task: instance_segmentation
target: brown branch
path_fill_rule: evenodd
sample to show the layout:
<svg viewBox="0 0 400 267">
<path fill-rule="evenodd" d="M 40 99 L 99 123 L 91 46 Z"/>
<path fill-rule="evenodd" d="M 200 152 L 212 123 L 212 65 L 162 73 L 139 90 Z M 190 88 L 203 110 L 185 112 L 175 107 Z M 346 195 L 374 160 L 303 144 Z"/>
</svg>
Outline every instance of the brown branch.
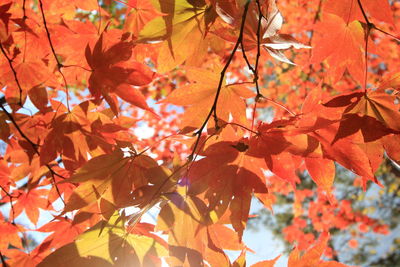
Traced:
<svg viewBox="0 0 400 267">
<path fill-rule="evenodd" d="M 101 10 L 101 6 L 99 0 L 97 0 L 98 9 L 99 17 L 99 22 L 98 31 L 98 35 L 100 35 L 102 20 Z"/>
<path fill-rule="evenodd" d="M 256 117 L 257 103 L 259 102 L 255 101 L 253 109 L 252 120 L 251 125 L 251 129 L 254 129 L 254 126 Z"/>
<path fill-rule="evenodd" d="M 62 77 L 64 82 L 66 94 L 66 100 L 68 112 L 70 112 L 69 101 L 69 96 L 68 85 L 65 76 L 62 71 L 61 68 L 64 67 L 62 63 L 59 60 L 55 51 L 51 38 L 50 32 L 48 28 L 47 23 L 44 12 L 42 0 L 39 0 L 39 5 L 41 12 L 42 17 L 48 41 L 53 55 L 57 63 L 57 67 L 58 71 Z"/>
<path fill-rule="evenodd" d="M 18 125 L 13 116 L 6 110 L 2 104 L 0 106 L 3 111 L 15 127 L 19 133 L 32 147 L 35 153 L 39 154 L 38 148 L 37 150 L 38 145 L 36 144 L 26 136 Z"/>
<path fill-rule="evenodd" d="M 2 190 L 3 191 L 4 191 L 7 196 L 8 196 L 10 200 L 9 204 L 10 203 L 12 214 L 12 222 L 14 225 L 15 221 L 15 212 L 14 207 L 12 202 L 12 198 L 16 198 L 13 196 L 0 185 L 0 187 Z"/>
<path fill-rule="evenodd" d="M 3 267 L 7 267 L 10 265 L 7 264 L 3 255 L 0 250 L 0 256 L 2 264 Z"/>
<path fill-rule="evenodd" d="M 23 6 L 22 4 L 23 14 L 23 20 L 26 20 L 27 16 L 26 15 L 26 0 L 23 0 Z"/>
<path fill-rule="evenodd" d="M 22 93 L 23 91 L 20 83 L 17 76 L 17 73 L 12 63 L 12 59 L 9 58 L 4 48 L 0 41 L 0 49 L 5 58 L 7 59 L 9 66 L 13 73 L 14 79 L 16 83 L 19 90 L 19 106 L 22 106 Z"/>
<path fill-rule="evenodd" d="M 3 111 L 12 123 L 22 137 L 23 138 L 31 145 L 35 153 L 39 156 L 40 156 L 40 153 L 38 149 L 38 145 L 33 142 L 30 138 L 25 135 L 12 115 L 6 110 L 2 104 L 0 106 Z M 66 179 L 66 178 L 54 171 L 50 165 L 48 164 L 44 165 L 47 167 L 50 172 L 50 173 L 58 194 L 64 204 L 66 204 L 65 203 L 61 195 L 58 187 L 55 181 L 54 175 L 58 176 L 61 178 Z"/>
<path fill-rule="evenodd" d="M 363 16 L 367 24 L 373 24 L 371 23 L 370 22 L 362 5 L 361 0 L 357 0 L 359 6 Z"/>
<path fill-rule="evenodd" d="M 257 95 L 255 101 L 257 102 L 260 97 L 263 97 L 261 93 L 260 93 L 258 80 L 259 80 L 258 72 L 259 60 L 261 53 L 260 49 L 261 45 L 261 28 L 262 16 L 262 12 L 259 0 L 256 0 L 256 2 L 258 10 L 259 15 L 257 29 L 257 51 L 255 65 L 254 80 L 254 81 L 256 85 Z"/>
<path fill-rule="evenodd" d="M 313 21 L 313 25 L 315 25 L 320 18 L 321 8 L 322 10 L 322 4 L 323 0 L 320 0 L 318 6 L 316 13 L 315 13 Z M 309 64 L 309 70 L 308 72 L 305 80 L 308 81 L 310 80 L 311 74 L 315 72 L 315 71 L 312 64 Z M 310 33 L 310 39 L 309 37 L 308 45 L 311 46 L 314 35 L 314 29 L 312 29 Z M 305 90 L 305 94 L 304 97 L 306 96 L 307 92 L 307 90 Z M 311 51 L 310 54 L 311 56 Z"/>
<path fill-rule="evenodd" d="M 368 40 L 370 33 L 371 29 L 374 27 L 372 23 L 370 22 L 362 5 L 361 0 L 357 0 L 359 6 L 361 10 L 363 16 L 367 24 L 367 29 L 365 33 L 365 49 L 364 54 L 365 66 L 364 85 L 364 89 L 366 92 L 367 88 L 368 70 Z"/>
<path fill-rule="evenodd" d="M 240 44 L 242 43 L 244 27 L 246 19 L 248 8 L 249 8 L 250 0 L 245 4 L 241 24 L 239 36 L 235 45 L 225 65 L 220 74 L 220 78 L 215 98 L 212 106 L 205 120 L 202 125 L 196 133 L 197 137 L 192 153 L 191 153 L 188 158 L 190 162 L 192 160 L 200 140 L 202 131 L 203 131 L 212 115 L 213 115 L 215 122 L 215 126 L 218 130 L 218 119 L 216 109 L 217 111 L 217 105 L 220 93 L 225 76 L 225 74 Z"/>
<path fill-rule="evenodd" d="M 398 42 L 400 42 L 400 39 L 392 34 L 385 31 L 377 27 L 375 26 L 377 25 L 372 24 L 373 29 L 374 29 L 381 32 L 382 33 L 387 35 L 391 37 Z"/>
<path fill-rule="evenodd" d="M 324 0 L 320 0 L 318 6 L 318 7 L 313 20 L 313 24 L 314 26 L 317 22 L 319 20 L 322 7 L 322 1 Z M 314 36 L 314 30 L 311 30 L 310 36 L 309 40 L 308 45 L 311 46 L 312 40 Z"/>
<path fill-rule="evenodd" d="M 261 93 L 260 92 L 258 80 L 259 79 L 258 74 L 258 66 L 260 55 L 260 51 L 261 41 L 260 37 L 261 27 L 262 18 L 264 17 L 262 13 L 260 5 L 259 0 L 256 0 L 259 15 L 256 36 L 257 34 L 257 50 L 256 59 L 254 67 L 251 64 L 247 56 L 244 45 L 243 38 L 241 39 L 240 43 L 242 50 L 242 54 L 245 61 L 248 67 L 253 74 L 253 83 L 255 84 L 256 88 L 257 95 L 256 96 L 256 101 L 258 101 L 258 99 L 262 97 Z"/>
</svg>

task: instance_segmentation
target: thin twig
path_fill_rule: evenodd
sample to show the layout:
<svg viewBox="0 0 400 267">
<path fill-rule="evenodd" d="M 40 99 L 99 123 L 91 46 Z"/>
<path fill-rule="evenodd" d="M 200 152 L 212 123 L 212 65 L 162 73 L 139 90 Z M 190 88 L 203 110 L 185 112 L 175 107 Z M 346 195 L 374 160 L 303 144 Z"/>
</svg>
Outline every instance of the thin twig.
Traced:
<svg viewBox="0 0 400 267">
<path fill-rule="evenodd" d="M 3 111 L 10 120 L 15 127 L 19 133 L 32 147 L 35 152 L 35 153 L 39 154 L 38 148 L 37 150 L 38 145 L 36 144 L 26 136 L 18 125 L 13 116 L 6 110 L 2 104 L 0 106 Z"/>
<path fill-rule="evenodd" d="M 239 36 L 230 56 L 220 74 L 220 78 L 214 102 L 205 120 L 202 125 L 196 133 L 197 137 L 192 153 L 188 156 L 189 161 L 193 160 L 193 158 L 201 137 L 201 134 L 208 122 L 212 115 L 213 115 L 215 122 L 215 126 L 218 130 L 218 119 L 216 109 L 217 111 L 217 106 L 218 100 L 225 76 L 225 74 L 238 48 L 242 41 L 244 28 L 245 23 L 248 9 L 249 8 L 250 0 L 248 0 L 244 7 L 244 11 L 243 13 Z"/>
<path fill-rule="evenodd" d="M 255 101 L 253 109 L 252 119 L 251 128 L 253 131 L 255 122 L 256 115 L 257 103 L 259 102 Z"/>
<path fill-rule="evenodd" d="M 359 6 L 363 16 L 367 24 L 371 24 L 362 5 L 361 0 L 357 0 Z"/>
<path fill-rule="evenodd" d="M 151 146 L 148 147 L 141 151 L 142 152 L 137 153 L 137 156 L 144 154 L 144 153 L 158 145 L 163 141 L 164 141 L 171 137 L 178 135 L 178 133 L 175 133 L 164 137 L 157 141 Z"/>
<path fill-rule="evenodd" d="M 0 256 L 2 264 L 3 267 L 7 267 L 10 265 L 7 264 L 3 255 L 0 250 Z"/>
<path fill-rule="evenodd" d="M 363 16 L 367 24 L 367 29 L 365 33 L 365 49 L 364 53 L 365 65 L 364 84 L 364 89 L 366 92 L 367 88 L 368 70 L 368 39 L 370 34 L 371 28 L 373 28 L 374 27 L 372 23 L 370 22 L 362 5 L 361 0 L 357 0 L 359 6 L 361 10 Z"/>
<path fill-rule="evenodd" d="M 313 20 L 313 25 L 315 25 L 320 18 L 321 8 L 322 10 L 322 4 L 323 0 L 320 0 L 318 6 L 318 7 Z M 305 81 L 309 81 L 312 73 L 315 72 L 315 71 L 312 64 L 309 64 L 309 70 L 305 79 Z M 314 26 L 310 33 L 310 37 L 308 43 L 309 46 L 311 46 L 314 35 Z M 307 90 L 305 90 L 305 94 L 304 96 L 305 98 L 307 94 Z M 312 51 L 311 49 L 310 51 Z"/>
<path fill-rule="evenodd" d="M 98 35 L 100 35 L 102 21 L 101 8 L 99 1 L 100 0 L 97 0 L 98 9 L 99 21 L 98 31 Z"/>
<path fill-rule="evenodd" d="M 259 60 L 261 53 L 260 49 L 261 47 L 261 28 L 262 16 L 262 12 L 259 0 L 256 0 L 256 2 L 258 10 L 259 15 L 257 29 L 257 51 L 255 64 L 254 81 L 254 82 L 256 86 L 257 95 L 255 101 L 256 99 L 256 103 L 260 97 L 263 97 L 261 93 L 260 93 L 258 80 L 259 80 L 258 72 Z"/>
<path fill-rule="evenodd" d="M 129 220 L 129 223 L 136 224 L 142 216 L 142 215 L 160 201 L 156 198 L 163 193 L 163 188 L 167 183 L 173 177 L 177 174 L 191 162 L 192 161 L 187 161 L 186 163 L 179 167 L 175 170 L 162 181 L 160 185 L 153 185 L 157 187 L 151 198 L 152 202 L 148 203 L 145 207 Z"/>
<path fill-rule="evenodd" d="M 16 198 L 13 196 L 0 185 L 0 187 L 2 190 L 3 191 L 4 191 L 7 196 L 8 196 L 10 200 L 9 204 L 10 203 L 12 214 L 12 223 L 15 223 L 15 212 L 14 207 L 12 202 L 12 198 Z"/>
<path fill-rule="evenodd" d="M 373 28 L 376 30 L 381 32 L 382 33 L 387 35 L 391 37 L 398 42 L 400 42 L 400 39 L 392 34 L 385 31 L 377 27 L 375 26 L 377 25 L 372 24 Z"/>
<path fill-rule="evenodd" d="M 24 34 L 24 45 L 23 58 L 23 62 L 25 62 L 26 51 L 27 47 L 27 32 L 25 29 Z M 23 0 L 23 6 L 22 4 L 23 14 L 23 19 L 22 17 L 24 24 L 27 18 L 26 13 L 26 0 Z"/>
<path fill-rule="evenodd" d="M 270 98 L 264 97 L 264 99 L 271 102 L 280 107 L 286 111 L 287 111 L 290 115 L 295 116 L 297 115 L 288 108 L 282 104 L 281 104 L 278 102 Z"/>
<path fill-rule="evenodd" d="M 61 70 L 61 69 L 63 66 L 63 65 L 59 60 L 55 51 L 51 38 L 50 32 L 48 28 L 47 23 L 44 12 L 42 0 L 39 0 L 39 5 L 41 12 L 42 17 L 48 41 L 53 55 L 57 63 L 57 67 L 58 71 L 62 77 L 64 82 L 66 94 L 66 101 L 68 112 L 70 112 L 69 101 L 69 96 L 68 85 L 65 76 Z"/>
<path fill-rule="evenodd" d="M 12 115 L 6 110 L 2 104 L 0 104 L 0 106 L 3 111 L 12 123 L 22 137 L 23 138 L 31 145 L 35 153 L 39 156 L 40 156 L 40 153 L 38 149 L 38 145 L 33 142 L 30 138 L 25 135 Z M 61 178 L 66 179 L 66 178 L 54 171 L 50 165 L 48 164 L 44 165 L 47 167 L 51 174 L 53 181 L 57 191 L 59 194 L 59 196 L 64 204 L 65 204 L 63 199 L 61 195 L 57 185 L 55 182 L 54 175 L 58 176 Z"/>
<path fill-rule="evenodd" d="M 251 129 L 250 129 L 247 127 L 237 123 L 231 122 L 230 123 L 226 123 L 226 125 L 232 125 L 237 126 L 246 130 L 256 135 L 260 134 L 259 133 Z"/>
<path fill-rule="evenodd" d="M 81 66 L 72 64 L 73 65 L 63 65 L 64 69 L 65 68 L 75 67 L 80 68 L 84 70 L 89 72 L 93 72 L 93 70 L 89 69 L 86 68 Z"/>
<path fill-rule="evenodd" d="M 260 56 L 260 52 L 261 38 L 260 40 L 261 25 L 262 19 L 263 17 L 260 5 L 258 0 L 256 0 L 256 1 L 258 8 L 259 15 L 258 20 L 257 33 L 256 31 L 257 39 L 257 50 L 256 59 L 254 67 L 251 64 L 247 56 L 245 46 L 242 38 L 240 42 L 243 57 L 248 67 L 253 74 L 253 83 L 255 84 L 256 88 L 257 95 L 256 96 L 256 101 L 261 97 L 258 80 L 259 79 L 258 74 L 258 64 Z"/>
<path fill-rule="evenodd" d="M 23 6 L 22 4 L 23 14 L 23 20 L 26 20 L 27 16 L 26 15 L 26 0 L 23 0 Z"/>
<path fill-rule="evenodd" d="M 313 20 L 313 24 L 314 26 L 317 22 L 319 20 L 322 7 L 322 1 L 324 0 L 320 0 L 318 6 L 318 7 Z M 310 36 L 309 40 L 308 45 L 311 46 L 312 40 L 314 36 L 314 30 L 311 30 Z"/>
<path fill-rule="evenodd" d="M 8 56 L 0 41 L 0 49 L 5 58 L 7 59 L 9 66 L 13 73 L 14 79 L 16 83 L 19 90 L 19 106 L 22 106 L 22 93 L 23 91 L 20 83 L 17 76 L 17 73 L 12 63 L 12 61 Z"/>
</svg>

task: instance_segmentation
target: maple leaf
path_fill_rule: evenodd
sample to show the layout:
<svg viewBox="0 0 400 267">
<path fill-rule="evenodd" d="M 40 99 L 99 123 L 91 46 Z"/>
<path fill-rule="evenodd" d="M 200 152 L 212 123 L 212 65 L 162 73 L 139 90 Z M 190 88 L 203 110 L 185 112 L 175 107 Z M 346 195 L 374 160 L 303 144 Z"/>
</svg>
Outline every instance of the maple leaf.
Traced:
<svg viewBox="0 0 400 267">
<path fill-rule="evenodd" d="M 329 71 L 333 77 L 334 81 L 338 81 L 342 76 L 346 68 L 354 78 L 359 82 L 363 81 L 365 73 L 365 62 L 362 50 L 364 46 L 364 31 L 362 26 L 359 21 L 354 21 L 347 23 L 339 16 L 332 14 L 325 14 L 322 19 L 323 20 L 315 25 L 315 37 L 313 40 L 313 47 L 311 61 L 312 64 L 316 64 L 321 62 L 326 59 L 329 64 L 331 70 Z"/>
<path fill-rule="evenodd" d="M 35 86 L 28 91 L 28 94 L 29 98 L 35 106 L 35 107 L 39 109 L 40 112 L 44 113 L 49 110 L 48 103 L 48 95 L 45 87 L 41 86 Z"/>
<path fill-rule="evenodd" d="M 213 72 L 206 70 L 192 68 L 187 70 L 187 76 L 192 83 L 175 90 L 164 99 L 160 103 L 168 103 L 181 106 L 189 106 L 184 115 L 181 122 L 182 132 L 189 132 L 201 127 L 205 120 L 209 112 L 209 107 L 212 106 L 215 99 L 216 89 L 219 82 L 219 75 Z M 245 111 L 246 109 L 246 104 L 244 99 L 255 96 L 255 94 L 243 85 L 227 85 L 223 83 L 218 100 L 217 111 L 216 111 L 218 118 L 227 123 L 231 114 L 233 122 L 234 122 L 244 125 L 248 124 Z M 186 96 L 190 93 L 190 97 Z M 193 114 L 198 114 L 195 116 L 191 115 Z"/>
<path fill-rule="evenodd" d="M 381 84 L 378 88 L 377 90 L 381 91 L 385 89 L 392 88 L 398 91 L 399 91 L 400 87 L 400 73 L 394 73 L 390 75 L 389 75 L 384 79 L 382 80 Z"/>
<path fill-rule="evenodd" d="M 138 36 L 140 32 L 146 24 L 158 16 L 163 16 L 164 14 L 156 10 L 152 4 L 150 0 L 129 0 L 128 2 L 118 1 L 124 3 L 129 7 L 126 12 L 127 16 L 127 19 L 124 25 L 125 32 L 126 31 L 132 32 L 133 36 Z"/>
<path fill-rule="evenodd" d="M 341 17 L 348 23 L 357 20 L 365 22 L 365 19 L 360 8 L 358 1 L 343 1 L 327 0 L 324 4 L 324 12 L 335 14 Z M 393 17 L 389 2 L 386 0 L 361 0 L 361 3 L 366 12 L 374 18 L 376 19 L 393 25 L 394 23 Z"/>
<path fill-rule="evenodd" d="M 200 230 L 206 222 L 206 207 L 202 201 L 196 197 L 185 195 L 184 191 L 184 187 L 178 187 L 177 192 L 170 195 L 168 197 L 169 202 L 163 206 L 159 214 L 159 218 L 157 223 L 156 230 L 167 231 L 171 231 L 168 241 L 169 245 L 169 253 L 170 257 L 167 261 L 174 266 L 201 266 L 203 261 L 203 251 L 205 239 L 202 235 L 204 232 Z M 183 226 L 187 230 L 181 231 Z"/>
<path fill-rule="evenodd" d="M 338 96 L 326 102 L 324 105 L 333 108 L 345 108 L 343 112 L 341 124 L 335 140 L 345 137 L 361 129 L 365 142 L 373 141 L 393 131 L 400 131 L 400 114 L 397 106 L 395 103 L 395 96 L 391 96 L 381 91 L 374 91 L 370 90 L 366 92 L 358 91 Z M 374 132 L 370 130 L 374 128 Z"/>
<path fill-rule="evenodd" d="M 111 151 L 111 144 L 108 144 L 101 135 L 93 131 L 94 122 L 99 121 L 110 122 L 106 115 L 99 113 L 89 113 L 94 108 L 94 104 L 88 101 L 75 106 L 71 112 L 59 114 L 51 123 L 50 131 L 48 132 L 40 149 L 40 160 L 42 165 L 55 159 L 58 154 L 62 154 L 65 160 L 71 159 L 80 162 L 89 158 L 87 152 L 92 151 L 96 156 L 95 151 L 99 148 L 104 151 Z"/>
<path fill-rule="evenodd" d="M 145 266 L 154 262 L 154 256 L 162 257 L 167 254 L 165 247 L 152 238 L 145 236 L 141 236 L 127 232 L 125 228 L 123 219 L 118 220 L 119 215 L 114 215 L 109 223 L 102 221 L 97 224 L 82 234 L 78 236 L 74 242 L 66 245 L 58 249 L 43 260 L 38 266 L 73 266 L 86 265 L 89 261 L 99 264 L 115 264 L 120 265 L 133 264 L 137 266 Z"/>
<path fill-rule="evenodd" d="M 21 81 L 20 85 L 22 89 L 25 93 L 37 86 L 41 86 L 48 79 L 49 79 L 51 74 L 48 69 L 44 63 L 36 59 L 31 61 L 26 60 L 21 62 L 15 66 L 15 71 L 18 72 L 18 76 Z M 16 86 L 15 79 L 12 69 L 6 73 L 2 77 L 0 81 L 5 84 L 13 84 Z"/>
<path fill-rule="evenodd" d="M 205 197 L 208 201 L 209 209 L 212 210 L 210 216 L 214 221 L 218 221 L 225 213 L 229 206 L 230 218 L 230 222 L 238 234 L 239 238 L 242 236 L 249 214 L 251 198 L 252 193 L 267 193 L 268 191 L 264 181 L 264 175 L 260 168 L 254 168 L 254 166 L 265 166 L 263 160 L 253 157 L 247 153 L 248 146 L 246 140 L 237 140 L 234 135 L 228 127 L 225 131 L 226 138 L 231 138 L 225 141 L 217 142 L 211 142 L 201 154 L 204 158 L 193 163 L 189 176 L 189 191 L 195 194 L 199 194 L 205 191 Z"/>
<path fill-rule="evenodd" d="M 10 128 L 6 120 L 8 119 L 6 115 L 4 112 L 0 112 L 0 126 L 2 130 L 0 135 L 0 139 L 1 139 L 5 142 L 7 142 L 10 135 Z"/>
<path fill-rule="evenodd" d="M 390 135 L 383 137 L 382 142 L 384 148 L 386 152 L 391 159 L 396 161 L 398 164 L 400 161 L 400 153 L 398 149 L 397 150 L 397 145 L 398 145 L 400 140 L 400 136 L 392 134 L 393 135 Z"/>
<path fill-rule="evenodd" d="M 377 180 L 374 174 L 382 161 L 383 157 L 383 146 L 378 142 L 363 143 L 361 134 L 352 135 L 334 142 L 336 133 L 338 132 L 339 124 L 335 124 L 323 129 L 316 130 L 313 136 L 319 140 L 322 146 L 324 155 L 328 158 L 334 160 L 348 169 L 364 178 L 364 187 L 365 189 L 367 179 L 377 182 Z"/>
<path fill-rule="evenodd" d="M 129 61 L 132 55 L 132 49 L 134 45 L 132 41 L 126 41 L 127 36 L 122 36 L 121 41 L 114 44 L 106 50 L 103 50 L 103 39 L 104 34 L 102 34 L 94 47 L 92 52 L 88 44 L 85 52 L 86 60 L 93 71 L 89 79 L 89 90 L 97 102 L 102 95 L 111 106 L 117 105 L 108 98 L 108 93 L 114 93 L 129 103 L 146 110 L 153 111 L 148 106 L 143 95 L 137 90 L 128 85 L 142 86 L 150 83 L 154 77 L 154 73 L 146 66 L 137 62 Z"/>
<path fill-rule="evenodd" d="M 326 192 L 330 195 L 331 193 L 334 180 L 335 176 L 335 166 L 334 161 L 329 159 L 323 158 L 314 158 L 308 157 L 310 158 L 305 158 L 305 163 L 308 171 L 311 177 L 316 184 Z"/>
<path fill-rule="evenodd" d="M 275 121 L 270 124 L 260 124 L 259 129 L 260 135 L 255 137 L 250 140 L 250 148 L 249 153 L 254 156 L 264 158 L 267 166 L 272 172 L 281 178 L 290 183 L 294 186 L 299 181 L 296 173 L 295 172 L 299 164 L 298 157 L 321 157 L 322 153 L 319 148 L 319 141 L 314 137 L 301 131 L 295 127 L 295 118 L 287 120 L 279 120 Z"/>
<path fill-rule="evenodd" d="M 3 216 L 4 215 L 0 214 L 0 220 L 1 218 L 0 225 L 0 232 L 1 234 L 3 239 L 1 243 L 0 242 L 0 247 L 1 251 L 5 250 L 11 245 L 17 248 L 23 248 L 20 236 L 17 234 L 21 231 L 23 231 L 23 227 L 21 227 L 18 225 L 13 224 L 10 222 L 5 221 Z"/>
<path fill-rule="evenodd" d="M 14 205 L 14 209 L 10 211 L 10 216 L 14 216 L 17 217 L 23 210 L 31 222 L 36 225 L 38 221 L 39 217 L 39 209 L 44 209 L 44 210 L 48 209 L 48 201 L 44 197 L 48 191 L 47 189 L 34 189 L 36 190 L 31 190 L 27 192 L 19 191 L 20 194 L 15 204 Z"/>
<path fill-rule="evenodd" d="M 20 250 L 16 249 L 10 249 L 4 252 L 5 256 L 9 258 L 9 260 L 7 260 L 7 264 L 11 266 L 22 267 L 35 267 L 41 261 L 41 257 L 35 253 L 37 251 L 34 251 L 30 253 L 26 253 Z"/>
<path fill-rule="evenodd" d="M 83 10 L 87 10 L 89 11 L 94 10 L 98 10 L 99 7 L 97 1 L 93 0 L 82 1 L 76 0 L 69 1 L 67 2 L 58 0 L 52 1 L 54 0 L 43 0 L 43 6 L 45 10 L 51 14 L 53 11 L 57 11 L 58 14 L 61 11 L 63 18 L 68 19 L 72 19 L 74 18 L 76 13 L 76 9 L 79 8 Z"/>
<path fill-rule="evenodd" d="M 9 34 L 8 29 L 8 25 L 11 15 L 12 14 L 7 11 L 10 9 L 12 3 L 11 2 L 0 6 L 0 42 L 7 40 Z"/>
<path fill-rule="evenodd" d="M 157 17 L 145 25 L 139 35 L 137 42 L 145 42 L 164 41 L 160 48 L 157 61 L 159 72 L 166 72 L 179 65 L 195 53 L 202 44 L 210 26 L 216 18 L 216 13 L 204 0 L 195 2 L 183 0 L 165 0 L 161 1 L 155 0 L 151 0 L 156 10 L 166 15 Z"/>
<path fill-rule="evenodd" d="M 229 266 L 229 259 L 223 250 L 244 250 L 244 246 L 239 240 L 236 233 L 232 229 L 220 224 L 210 224 L 211 219 L 208 214 L 208 209 L 202 199 L 186 191 L 185 186 L 178 186 L 175 191 L 166 196 L 168 202 L 162 206 L 156 228 L 156 230 L 161 230 L 168 233 L 170 256 L 166 261 L 173 266 L 203 266 L 203 261 L 205 260 L 212 265 L 216 265 Z M 181 231 L 182 227 L 185 227 L 186 231 Z"/>
<path fill-rule="evenodd" d="M 147 185 L 148 179 L 145 173 L 147 169 L 153 168 L 159 166 L 150 157 L 143 155 L 138 156 L 134 155 L 125 156 L 123 151 L 116 149 L 113 153 L 99 156 L 92 159 L 79 169 L 75 173 L 67 182 L 72 183 L 81 183 L 74 191 L 67 203 L 65 208 L 65 212 L 81 208 L 100 200 L 104 206 L 101 206 L 105 215 L 112 214 L 116 208 L 126 205 L 131 202 L 130 198 L 132 198 L 131 191 Z"/>
<path fill-rule="evenodd" d="M 271 260 L 267 260 L 255 263 L 256 264 L 251 265 L 251 267 L 273 267 L 278 259 L 280 258 L 280 255 L 275 258 Z"/>
<path fill-rule="evenodd" d="M 250 2 L 246 16 L 246 19 L 243 30 L 243 37 L 242 48 L 246 51 L 254 49 L 258 46 L 258 39 L 257 34 L 259 20 L 260 22 L 260 34 L 259 41 L 261 46 L 274 58 L 282 62 L 290 64 L 295 64 L 284 55 L 283 51 L 292 48 L 298 49 L 311 47 L 300 43 L 293 37 L 287 34 L 280 34 L 279 31 L 282 27 L 283 21 L 283 17 L 278 9 L 275 1 L 261 1 L 260 8 L 262 12 L 261 16 L 259 13 L 258 7 L 256 2 Z M 242 11 L 243 7 L 239 5 L 234 1 L 217 1 L 216 11 L 223 20 L 234 27 L 235 27 L 235 34 L 231 34 L 231 31 L 227 31 L 223 28 L 216 31 L 227 40 L 235 43 L 237 39 L 237 31 L 239 31 L 242 17 Z"/>
<path fill-rule="evenodd" d="M 66 218 L 58 218 L 58 220 L 50 222 L 36 230 L 40 232 L 53 233 L 49 235 L 43 243 L 49 242 L 48 245 L 53 247 L 58 248 L 70 242 L 74 241 L 75 237 L 82 233 L 86 229 L 85 225 L 80 224 L 73 224 L 72 221 Z"/>
<path fill-rule="evenodd" d="M 265 1 L 265 5 L 263 8 L 267 11 L 267 15 L 261 17 L 260 42 L 261 46 L 274 58 L 282 62 L 290 64 L 295 64 L 284 55 L 283 51 L 292 48 L 298 49 L 305 48 L 310 48 L 312 47 L 302 44 L 289 34 L 280 34 L 279 31 L 281 29 L 283 22 L 283 18 L 274 1 Z M 255 2 L 252 2 L 253 9 L 249 10 L 253 12 L 247 18 L 244 31 L 244 49 L 246 50 L 257 47 L 258 43 L 257 36 L 258 23 L 260 14 L 258 13 L 258 9 Z"/>
<path fill-rule="evenodd" d="M 314 246 L 310 248 L 301 256 L 299 250 L 296 248 L 290 253 L 288 263 L 288 267 L 311 267 L 315 266 L 338 267 L 343 267 L 347 266 L 347 265 L 334 261 L 322 261 L 320 258 L 327 247 L 327 243 L 329 239 L 329 234 L 323 232 Z"/>
</svg>

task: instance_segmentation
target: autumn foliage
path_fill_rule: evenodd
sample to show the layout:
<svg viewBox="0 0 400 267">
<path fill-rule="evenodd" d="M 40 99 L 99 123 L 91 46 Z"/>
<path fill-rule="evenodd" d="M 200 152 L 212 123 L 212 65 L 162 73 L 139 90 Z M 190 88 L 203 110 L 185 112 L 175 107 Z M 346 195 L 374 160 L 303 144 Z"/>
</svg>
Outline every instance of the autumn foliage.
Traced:
<svg viewBox="0 0 400 267">
<path fill-rule="evenodd" d="M 388 227 L 377 220 L 353 211 L 350 201 L 337 201 L 334 188 L 335 169 L 340 165 L 354 173 L 356 185 L 365 189 L 372 183 L 381 184 L 375 175 L 385 157 L 400 164 L 400 122 L 399 103 L 400 73 L 398 28 L 400 17 L 400 2 L 384 0 L 131 0 L 73 0 L 1 0 L 0 5 L 0 146 L 0 193 L 2 209 L 0 215 L 0 259 L 5 266 L 161 266 L 163 262 L 169 266 L 246 266 L 246 253 L 254 252 L 241 241 L 250 215 L 251 201 L 259 201 L 272 212 L 278 194 L 293 194 L 295 201 L 293 208 L 294 224 L 284 229 L 285 238 L 295 247 L 288 258 L 288 266 L 346 266 L 328 258 L 336 254 L 328 244 L 331 230 L 357 225 L 364 231 L 388 233 Z M 319 188 L 315 191 L 296 189 L 303 173 L 308 173 Z M 33 232 L 47 233 L 47 237 L 34 247 L 27 249 L 27 234 Z M 302 216 L 309 216 L 317 235 L 306 233 Z M 157 213 L 155 225 L 142 220 L 145 213 Z M 303 198 L 317 195 L 307 211 L 301 205 Z M 273 266 L 279 257 L 256 263 L 254 267 Z M 233 259 L 226 255 L 227 250 L 238 251 L 239 258 Z"/>
</svg>

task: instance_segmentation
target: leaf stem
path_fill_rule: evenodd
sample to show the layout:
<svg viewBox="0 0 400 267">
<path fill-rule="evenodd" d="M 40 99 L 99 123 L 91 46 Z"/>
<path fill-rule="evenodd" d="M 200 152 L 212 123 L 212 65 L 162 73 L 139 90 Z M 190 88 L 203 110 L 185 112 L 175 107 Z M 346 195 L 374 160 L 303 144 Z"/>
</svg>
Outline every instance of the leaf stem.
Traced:
<svg viewBox="0 0 400 267">
<path fill-rule="evenodd" d="M 89 72 L 93 72 L 93 70 L 89 69 L 86 68 L 79 65 L 78 65 L 72 64 L 74 65 L 63 65 L 64 69 L 65 68 L 75 67 L 80 68 L 84 70 Z"/>
<path fill-rule="evenodd" d="M 10 265 L 7 264 L 3 255 L 0 250 L 0 256 L 2 264 L 3 267 L 7 267 Z"/>
<path fill-rule="evenodd" d="M 367 29 L 365 33 L 365 48 L 364 55 L 365 65 L 364 84 L 364 90 L 366 93 L 367 88 L 368 70 L 368 40 L 370 33 L 372 27 L 373 29 L 373 24 L 370 22 L 362 5 L 361 0 L 357 0 L 359 6 L 361 10 L 363 16 L 367 24 Z"/>
<path fill-rule="evenodd" d="M 98 9 L 99 21 L 98 31 L 98 35 L 100 35 L 102 20 L 101 10 L 101 6 L 99 0 L 97 0 Z"/>
<path fill-rule="evenodd" d="M 248 0 L 245 5 L 244 8 L 240 30 L 240 32 L 236 43 L 225 65 L 220 74 L 220 78 L 215 98 L 212 106 L 205 120 L 202 125 L 196 133 L 197 137 L 192 153 L 191 153 L 188 158 L 190 162 L 192 160 L 200 140 L 202 131 L 203 131 L 212 115 L 213 115 L 215 122 L 215 126 L 218 131 L 218 126 L 217 107 L 218 100 L 225 76 L 225 74 L 240 44 L 242 43 L 244 27 L 246 19 L 247 13 L 251 0 Z"/>
<path fill-rule="evenodd" d="M 281 104 L 278 102 L 270 98 L 264 97 L 264 99 L 275 104 L 276 105 L 280 107 L 289 113 L 290 115 L 295 116 L 296 116 L 296 114 L 288 108 L 282 104 Z"/>
<path fill-rule="evenodd" d="M 12 202 L 12 198 L 16 198 L 13 196 L 0 185 L 0 187 L 2 190 L 3 191 L 4 191 L 7 196 L 8 196 L 10 200 L 9 204 L 10 203 L 12 215 L 12 222 L 14 225 L 15 221 L 15 212 L 14 207 Z"/>
<path fill-rule="evenodd" d="M 17 73 L 12 63 L 12 59 L 9 58 L 1 42 L 0 43 L 0 49 L 2 53 L 7 60 L 10 68 L 13 73 L 14 79 L 16 83 L 19 90 L 19 101 L 18 105 L 22 107 L 22 93 L 23 91 L 21 85 L 17 76 Z"/>
<path fill-rule="evenodd" d="M 237 126 L 246 130 L 256 135 L 260 134 L 259 133 L 247 127 L 237 123 L 231 122 L 226 124 L 227 125 L 232 125 Z"/>
<path fill-rule="evenodd" d="M 50 32 L 48 28 L 47 23 L 44 12 L 42 0 L 39 0 L 39 5 L 41 12 L 42 17 L 48 41 L 53 55 L 56 61 L 57 65 L 57 69 L 61 76 L 62 76 L 64 83 L 66 95 L 66 101 L 68 112 L 70 112 L 69 101 L 69 96 L 68 85 L 65 76 L 62 71 L 61 68 L 64 67 L 63 65 L 58 58 L 53 45 L 51 38 Z"/>
</svg>

